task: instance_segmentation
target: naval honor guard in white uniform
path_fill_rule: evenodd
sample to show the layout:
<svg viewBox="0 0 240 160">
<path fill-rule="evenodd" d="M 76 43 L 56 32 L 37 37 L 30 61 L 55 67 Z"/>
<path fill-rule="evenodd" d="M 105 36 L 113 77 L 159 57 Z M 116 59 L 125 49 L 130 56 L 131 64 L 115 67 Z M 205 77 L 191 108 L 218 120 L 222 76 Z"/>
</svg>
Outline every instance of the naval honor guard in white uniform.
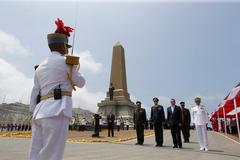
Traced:
<svg viewBox="0 0 240 160">
<path fill-rule="evenodd" d="M 33 115 L 32 120 L 32 137 L 29 155 L 29 160 L 62 160 L 64 151 L 65 143 L 67 136 L 69 123 L 71 119 L 72 115 L 72 91 L 75 86 L 82 88 L 85 84 L 85 80 L 83 76 L 78 72 L 78 67 L 75 65 L 71 66 L 67 64 L 64 55 L 68 53 L 68 48 L 72 47 L 68 43 L 68 38 L 72 29 L 64 26 L 62 21 L 58 19 L 55 23 L 56 23 L 58 27 L 54 34 L 48 34 L 48 44 L 51 51 L 49 55 L 38 67 L 35 72 L 34 81 L 34 86 L 32 90 L 31 96 L 30 107 L 30 111 Z"/>
<path fill-rule="evenodd" d="M 198 139 L 200 147 L 200 150 L 204 151 L 202 150 L 208 151 L 208 145 L 207 128 L 208 118 L 208 114 L 205 108 L 205 106 L 201 105 L 201 99 L 200 97 L 196 97 L 195 100 L 195 104 L 196 104 L 192 109 L 192 117 L 193 123 L 195 126 Z"/>
</svg>

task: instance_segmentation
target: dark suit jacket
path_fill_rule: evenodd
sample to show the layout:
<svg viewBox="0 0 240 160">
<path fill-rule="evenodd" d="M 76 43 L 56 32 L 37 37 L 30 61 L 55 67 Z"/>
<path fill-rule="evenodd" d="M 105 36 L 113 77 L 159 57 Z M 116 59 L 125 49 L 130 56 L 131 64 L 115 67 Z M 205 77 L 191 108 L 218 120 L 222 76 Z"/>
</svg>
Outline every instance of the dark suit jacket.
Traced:
<svg viewBox="0 0 240 160">
<path fill-rule="evenodd" d="M 155 124 L 156 124 L 160 123 L 165 122 L 165 115 L 163 106 L 159 105 L 157 107 L 153 106 L 151 109 L 151 116 L 150 121 Z"/>
<path fill-rule="evenodd" d="M 190 126 L 191 118 L 189 109 L 185 108 L 183 109 L 182 110 L 182 122 L 183 126 Z"/>
<path fill-rule="evenodd" d="M 136 125 L 142 125 L 146 123 L 146 113 L 145 109 L 141 108 L 140 110 L 135 109 L 137 110 L 135 110 L 133 120 Z"/>
<path fill-rule="evenodd" d="M 107 121 L 108 125 L 114 125 L 115 117 L 115 115 L 113 114 L 110 115 L 110 113 L 107 117 Z"/>
<path fill-rule="evenodd" d="M 171 107 L 172 106 L 168 107 L 167 112 L 167 119 L 168 123 L 170 126 L 171 127 L 178 126 L 180 122 L 181 124 L 182 122 L 182 112 L 180 107 L 179 106 L 175 106 L 174 110 L 172 113 Z"/>
</svg>

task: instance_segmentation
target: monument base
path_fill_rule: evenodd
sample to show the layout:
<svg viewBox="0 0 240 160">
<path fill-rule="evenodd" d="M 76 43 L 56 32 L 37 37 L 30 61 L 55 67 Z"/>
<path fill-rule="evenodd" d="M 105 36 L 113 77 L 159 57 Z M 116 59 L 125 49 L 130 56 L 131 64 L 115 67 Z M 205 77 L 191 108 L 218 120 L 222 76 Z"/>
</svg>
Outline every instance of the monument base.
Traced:
<svg viewBox="0 0 240 160">
<path fill-rule="evenodd" d="M 123 118 L 124 121 L 128 120 L 131 124 L 133 121 L 133 117 L 135 109 L 135 104 L 133 102 L 125 100 L 116 100 L 110 101 L 109 98 L 106 98 L 106 99 L 102 101 L 99 103 L 98 104 L 99 109 L 98 110 L 98 114 L 102 116 L 103 120 L 106 120 L 108 114 L 111 112 L 115 115 L 116 119 L 119 118 Z"/>
</svg>

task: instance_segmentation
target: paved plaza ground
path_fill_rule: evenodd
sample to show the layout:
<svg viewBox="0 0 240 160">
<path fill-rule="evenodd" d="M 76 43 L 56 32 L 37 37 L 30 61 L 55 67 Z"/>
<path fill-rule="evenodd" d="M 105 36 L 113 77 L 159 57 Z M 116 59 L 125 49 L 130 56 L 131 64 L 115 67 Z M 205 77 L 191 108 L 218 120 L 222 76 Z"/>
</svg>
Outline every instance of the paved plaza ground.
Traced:
<svg viewBox="0 0 240 160">
<path fill-rule="evenodd" d="M 111 143 L 79 143 L 67 142 L 64 156 L 64 160 L 130 160 L 170 160 L 240 160 L 240 144 L 221 135 L 217 133 L 212 132 L 208 132 L 209 138 L 209 151 L 207 152 L 199 151 L 199 148 L 194 131 L 191 132 L 191 143 L 183 145 L 183 149 L 173 149 L 171 136 L 169 131 L 164 131 L 164 147 L 160 148 L 155 147 L 154 137 L 152 136 L 145 137 L 145 144 L 142 146 L 135 146 L 135 140 L 125 142 Z M 30 139 L 1 138 L 0 139 L 0 160 L 27 160 L 28 149 L 30 143 Z"/>
</svg>

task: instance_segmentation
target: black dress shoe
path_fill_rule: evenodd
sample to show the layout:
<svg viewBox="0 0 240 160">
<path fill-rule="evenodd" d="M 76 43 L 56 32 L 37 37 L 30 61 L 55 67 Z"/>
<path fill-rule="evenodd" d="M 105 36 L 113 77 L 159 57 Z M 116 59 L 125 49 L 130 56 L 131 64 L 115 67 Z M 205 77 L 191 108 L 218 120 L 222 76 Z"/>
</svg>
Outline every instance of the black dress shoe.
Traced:
<svg viewBox="0 0 240 160">
<path fill-rule="evenodd" d="M 162 147 L 164 145 L 160 144 L 156 144 L 155 147 Z"/>
<path fill-rule="evenodd" d="M 182 147 L 183 146 L 179 146 L 180 150 Z"/>
<path fill-rule="evenodd" d="M 135 145 L 139 145 L 139 143 L 135 143 Z"/>
<path fill-rule="evenodd" d="M 173 148 L 179 148 L 177 146 L 173 146 Z"/>
<path fill-rule="evenodd" d="M 189 143 L 189 140 L 184 140 L 184 143 Z"/>
</svg>

